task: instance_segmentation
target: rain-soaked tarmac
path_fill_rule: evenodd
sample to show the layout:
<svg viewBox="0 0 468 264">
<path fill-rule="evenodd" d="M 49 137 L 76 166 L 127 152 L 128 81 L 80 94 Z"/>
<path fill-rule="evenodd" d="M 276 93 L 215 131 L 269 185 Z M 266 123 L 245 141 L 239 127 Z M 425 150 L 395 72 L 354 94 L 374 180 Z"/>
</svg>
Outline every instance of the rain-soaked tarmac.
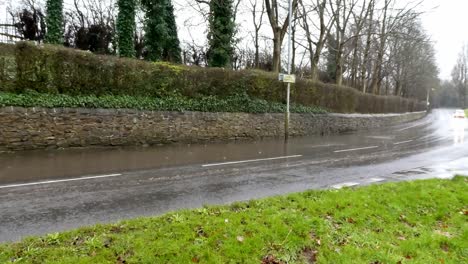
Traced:
<svg viewBox="0 0 468 264">
<path fill-rule="evenodd" d="M 0 154 L 0 241 L 15 241 L 29 235 L 44 234 L 97 223 L 114 221 L 139 216 L 157 215 L 175 209 L 196 207 L 206 204 L 219 204 L 317 188 L 336 188 L 380 182 L 436 177 L 450 177 L 456 173 L 468 173 L 468 144 L 465 139 L 468 120 L 452 118 L 453 110 L 435 110 L 425 118 L 414 122 L 378 129 L 327 136 L 314 136 L 290 139 L 287 144 L 281 139 L 223 143 L 159 146 L 144 148 L 106 148 L 24 152 Z"/>
</svg>

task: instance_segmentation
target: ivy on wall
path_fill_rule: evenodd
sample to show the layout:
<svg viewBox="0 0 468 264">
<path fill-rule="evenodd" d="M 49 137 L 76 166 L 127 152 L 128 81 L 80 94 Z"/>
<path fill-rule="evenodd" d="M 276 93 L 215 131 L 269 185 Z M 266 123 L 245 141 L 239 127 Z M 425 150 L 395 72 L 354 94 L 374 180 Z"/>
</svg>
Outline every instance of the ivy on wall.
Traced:
<svg viewBox="0 0 468 264">
<path fill-rule="evenodd" d="M 209 48 L 207 56 L 209 66 L 214 67 L 230 67 L 231 60 L 234 50 L 233 46 L 234 42 L 235 26 L 233 8 L 233 0 L 211 0 L 210 3 L 209 29 L 208 38 Z"/>
</svg>

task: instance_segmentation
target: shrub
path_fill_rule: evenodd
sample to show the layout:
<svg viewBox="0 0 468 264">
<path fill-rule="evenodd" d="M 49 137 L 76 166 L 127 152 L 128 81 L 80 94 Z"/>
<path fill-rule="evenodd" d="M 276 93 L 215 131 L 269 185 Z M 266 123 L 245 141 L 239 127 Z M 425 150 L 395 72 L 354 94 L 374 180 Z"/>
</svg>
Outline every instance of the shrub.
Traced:
<svg viewBox="0 0 468 264">
<path fill-rule="evenodd" d="M 48 108 L 61 107 L 107 108 L 122 108 L 144 110 L 167 111 L 189 111 L 212 112 L 235 112 L 258 113 L 281 113 L 285 111 L 285 105 L 280 103 L 270 102 L 258 99 L 253 99 L 246 95 L 235 95 L 224 98 L 219 98 L 214 96 L 210 96 L 195 98 L 190 98 L 178 96 L 169 96 L 162 98 L 140 97 L 134 97 L 126 95 L 108 95 L 100 96 L 90 95 L 72 96 L 64 94 L 52 94 L 38 93 L 34 91 L 27 91 L 21 94 L 0 92 L 0 107 L 10 106 L 29 107 L 44 107 Z M 291 105 L 291 112 L 296 113 L 327 113 L 324 109 L 317 107 L 310 107 L 299 105 Z"/>
<path fill-rule="evenodd" d="M 132 59 L 101 55 L 50 45 L 36 45 L 20 41 L 14 46 L 0 43 L 0 91 L 21 93 L 29 89 L 43 93 L 89 96 L 101 96 L 106 95 L 144 97 L 169 97 L 203 98 L 209 96 L 224 98 L 241 94 L 270 102 L 285 103 L 285 85 L 277 80 L 277 75 L 271 73 L 255 70 L 232 71 L 221 68 L 204 68 L 158 62 L 154 63 Z M 366 113 L 405 112 L 425 109 L 425 104 L 409 99 L 363 94 L 355 89 L 305 80 L 299 80 L 292 88 L 292 102 L 306 106 L 320 106 L 335 112 L 357 112 Z"/>
</svg>

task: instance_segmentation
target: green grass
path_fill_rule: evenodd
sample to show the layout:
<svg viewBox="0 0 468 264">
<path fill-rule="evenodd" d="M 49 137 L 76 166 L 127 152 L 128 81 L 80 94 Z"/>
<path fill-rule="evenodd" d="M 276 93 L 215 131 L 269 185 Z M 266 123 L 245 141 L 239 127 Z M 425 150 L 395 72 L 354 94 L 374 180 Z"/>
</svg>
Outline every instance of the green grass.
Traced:
<svg viewBox="0 0 468 264">
<path fill-rule="evenodd" d="M 465 109 L 465 116 L 468 117 L 468 109 Z"/>
<path fill-rule="evenodd" d="M 61 107 L 107 108 L 122 108 L 144 110 L 167 111 L 189 111 L 212 112 L 235 112 L 258 113 L 281 113 L 285 112 L 286 105 L 281 103 L 252 98 L 245 94 L 231 96 L 223 98 L 219 98 L 215 96 L 208 96 L 196 98 L 190 98 L 179 96 L 169 96 L 162 98 L 122 96 L 111 95 L 97 96 L 90 95 L 78 96 L 74 96 L 62 94 L 48 94 L 29 91 L 31 92 L 20 94 L 0 92 L 0 107 L 10 106 L 29 107 L 44 107 L 48 108 Z M 291 112 L 296 113 L 314 113 L 318 114 L 328 112 L 322 108 L 313 106 L 293 105 L 291 107 Z"/>
<path fill-rule="evenodd" d="M 17 243 L 0 245 L 0 264 L 15 261 L 22 263 L 263 263 L 302 263 L 371 263 L 468 263 L 468 178 L 457 177 L 452 180 L 430 180 L 382 184 L 353 189 L 312 191 L 222 206 L 211 206 L 193 210 L 185 210 L 169 213 L 159 217 L 135 219 L 114 224 L 101 225 L 40 237 L 32 237 Z"/>
</svg>

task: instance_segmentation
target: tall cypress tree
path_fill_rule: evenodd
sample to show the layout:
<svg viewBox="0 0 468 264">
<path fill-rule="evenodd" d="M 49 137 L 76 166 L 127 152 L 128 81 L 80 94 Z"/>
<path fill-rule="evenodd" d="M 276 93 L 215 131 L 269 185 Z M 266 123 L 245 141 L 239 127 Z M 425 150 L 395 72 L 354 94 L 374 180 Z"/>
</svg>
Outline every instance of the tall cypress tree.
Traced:
<svg viewBox="0 0 468 264">
<path fill-rule="evenodd" d="M 212 67 L 230 67 L 231 60 L 234 50 L 233 46 L 234 42 L 235 26 L 233 8 L 233 0 L 210 0 L 210 6 L 209 29 L 208 38 L 209 48 L 207 54 L 208 64 Z"/>
<path fill-rule="evenodd" d="M 177 34 L 177 30 L 172 3 L 170 0 L 142 0 L 142 4 L 145 10 L 145 45 L 147 49 L 147 54 L 146 59 L 153 61 L 162 60 L 173 62 L 181 62 L 181 54 L 180 43 Z"/>
<path fill-rule="evenodd" d="M 47 29 L 45 39 L 46 43 L 57 44 L 62 44 L 63 40 L 63 0 L 47 0 L 46 5 L 46 21 Z"/>
<path fill-rule="evenodd" d="M 148 60 L 153 61 L 161 60 L 163 52 L 164 44 L 168 37 L 168 33 L 165 22 L 164 18 L 166 9 L 165 8 L 165 0 L 142 0 L 142 4 L 145 11 L 145 45 L 147 53 L 145 58 Z"/>
<path fill-rule="evenodd" d="M 171 0 L 166 0 L 165 21 L 168 34 L 166 41 L 164 45 L 163 56 L 163 60 L 177 63 L 181 63 L 182 59 L 181 58 L 181 50 L 177 32 L 177 27 L 174 14 L 174 9 Z"/>
<path fill-rule="evenodd" d="M 117 26 L 117 31 L 118 45 L 119 55 L 123 57 L 134 57 L 135 55 L 134 41 L 135 27 L 135 13 L 136 5 L 135 0 L 118 0 L 117 4 L 118 8 L 118 14 L 116 28 Z"/>
</svg>

